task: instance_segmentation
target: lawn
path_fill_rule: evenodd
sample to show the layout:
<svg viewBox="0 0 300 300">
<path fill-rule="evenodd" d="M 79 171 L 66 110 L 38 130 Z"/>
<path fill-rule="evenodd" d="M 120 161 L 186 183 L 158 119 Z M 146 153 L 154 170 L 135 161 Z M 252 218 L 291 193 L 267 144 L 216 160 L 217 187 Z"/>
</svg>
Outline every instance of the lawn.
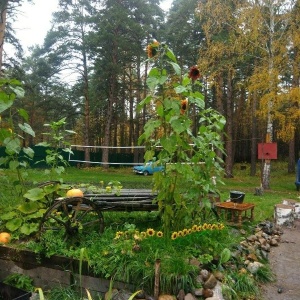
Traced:
<svg viewBox="0 0 300 300">
<path fill-rule="evenodd" d="M 250 165 L 244 164 L 242 166 L 247 168 L 245 169 L 241 167 L 241 164 L 236 164 L 234 170 L 234 177 L 227 179 L 223 178 L 224 185 L 217 185 L 220 193 L 221 201 L 226 201 L 229 197 L 231 191 L 240 191 L 245 193 L 244 202 L 255 203 L 255 222 L 259 222 L 268 219 L 272 219 L 274 210 L 274 205 L 282 202 L 283 199 L 289 199 L 298 200 L 299 194 L 296 189 L 295 184 L 295 174 L 288 174 L 286 163 L 274 161 L 271 167 L 271 174 L 270 189 L 264 191 L 262 196 L 255 196 L 255 188 L 260 186 L 260 164 L 257 165 L 257 172 L 256 176 L 249 176 L 250 170 Z M 132 172 L 132 168 L 125 167 L 123 168 L 110 168 L 107 170 L 100 167 L 92 167 L 79 169 L 75 168 L 69 168 L 63 176 L 64 182 L 75 184 L 81 183 L 98 184 L 102 181 L 106 184 L 112 181 L 119 181 L 124 188 L 144 188 L 149 189 L 152 185 L 152 176 L 137 175 Z M 47 176 L 43 176 L 43 170 L 34 169 L 29 171 L 29 177 L 32 182 L 39 182 L 48 180 Z"/>
</svg>

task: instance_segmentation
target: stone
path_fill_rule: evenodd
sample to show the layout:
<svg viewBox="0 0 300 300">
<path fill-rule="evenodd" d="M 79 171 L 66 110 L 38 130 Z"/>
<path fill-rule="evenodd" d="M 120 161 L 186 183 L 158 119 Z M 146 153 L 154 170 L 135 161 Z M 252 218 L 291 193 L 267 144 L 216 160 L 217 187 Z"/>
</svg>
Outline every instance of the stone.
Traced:
<svg viewBox="0 0 300 300">
<path fill-rule="evenodd" d="M 209 278 L 205 281 L 203 285 L 204 289 L 212 289 L 217 285 L 217 281 L 216 277 L 212 274 L 210 274 Z"/>
<path fill-rule="evenodd" d="M 183 289 L 182 289 L 178 292 L 177 299 L 178 300 L 184 300 L 185 298 L 185 293 Z"/>
<path fill-rule="evenodd" d="M 203 288 L 196 288 L 193 292 L 196 297 L 200 297 L 203 296 Z"/>
<path fill-rule="evenodd" d="M 185 295 L 184 300 L 196 300 L 196 298 L 190 293 L 189 293 Z"/>
<path fill-rule="evenodd" d="M 263 265 L 262 263 L 255 261 L 256 262 L 252 262 L 248 264 L 247 268 L 249 271 L 249 272 L 253 274 L 257 273 L 258 269 L 262 267 Z"/>
<path fill-rule="evenodd" d="M 214 299 L 221 300 L 226 300 L 223 298 L 222 289 L 222 285 L 219 281 L 216 286 L 213 290 L 213 297 L 210 297 Z M 210 298 L 206 298 L 209 299 L 210 299 Z"/>
<path fill-rule="evenodd" d="M 206 281 L 208 278 L 210 274 L 208 270 L 204 269 L 203 268 L 200 272 L 200 276 L 202 277 L 203 281 Z"/>
<path fill-rule="evenodd" d="M 257 240 L 257 236 L 255 235 L 251 235 L 247 237 L 247 241 L 250 242 L 255 242 Z"/>
<path fill-rule="evenodd" d="M 259 237 L 259 241 L 260 245 L 266 245 L 267 244 L 267 240 L 266 239 L 261 237 L 260 239 Z"/>
<path fill-rule="evenodd" d="M 224 275 L 221 271 L 217 270 L 213 272 L 213 274 L 218 281 L 223 281 L 224 277 Z"/>
<path fill-rule="evenodd" d="M 254 253 L 250 253 L 247 257 L 248 260 L 253 261 L 257 261 L 258 260 L 256 255 Z"/>
<path fill-rule="evenodd" d="M 210 289 L 205 289 L 204 287 L 203 291 L 203 295 L 204 299 L 206 299 L 213 296 L 213 291 Z"/>
<path fill-rule="evenodd" d="M 266 245 L 262 245 L 261 248 L 263 250 L 267 252 L 270 252 L 270 248 L 271 248 L 270 244 L 264 244 Z"/>
<path fill-rule="evenodd" d="M 114 300 L 127 300 L 131 297 L 132 293 L 132 292 L 125 290 L 120 289 L 122 290 L 117 290 L 117 293 L 113 293 L 113 295 L 111 299 Z M 109 300 L 109 299 L 110 298 L 106 299 Z"/>
<path fill-rule="evenodd" d="M 162 294 L 164 295 L 159 295 L 158 300 L 176 300 L 175 296 L 166 294 Z"/>
<path fill-rule="evenodd" d="M 273 238 L 272 238 L 270 242 L 270 245 L 274 247 L 277 247 L 279 244 L 277 239 Z"/>
</svg>

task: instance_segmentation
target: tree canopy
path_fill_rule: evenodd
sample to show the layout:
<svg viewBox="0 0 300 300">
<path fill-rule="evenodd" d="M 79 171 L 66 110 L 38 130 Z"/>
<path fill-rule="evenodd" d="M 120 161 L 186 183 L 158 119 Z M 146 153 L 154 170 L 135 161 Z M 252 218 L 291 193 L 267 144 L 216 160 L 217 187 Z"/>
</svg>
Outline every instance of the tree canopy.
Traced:
<svg viewBox="0 0 300 300">
<path fill-rule="evenodd" d="M 160 1 L 132 0 L 105 0 L 99 1 L 77 0 L 59 0 L 60 9 L 53 14 L 52 28 L 45 37 L 43 45 L 34 47 L 28 56 L 21 59 L 5 57 L 2 76 L 14 76 L 23 81 L 26 92 L 22 105 L 28 107 L 31 125 L 37 132 L 36 137 L 27 143 L 37 143 L 41 138 L 41 123 L 65 116 L 67 121 L 77 133 L 76 143 L 82 145 L 121 146 L 134 146 L 154 109 L 147 105 L 140 111 L 135 110 L 147 94 L 147 74 L 149 70 L 147 58 L 147 45 L 155 40 L 169 45 L 178 58 L 178 64 L 184 72 L 193 65 L 198 66 L 201 73 L 199 89 L 205 97 L 205 106 L 213 108 L 226 117 L 225 133 L 222 138 L 225 148 L 225 176 L 232 176 L 233 164 L 237 162 L 251 161 L 251 174 L 255 174 L 258 143 L 273 142 L 278 143 L 278 156 L 289 159 L 288 170 L 293 171 L 300 147 L 299 140 L 299 103 L 300 99 L 299 84 L 299 14 L 300 4 L 299 0 L 221 1 L 174 0 L 169 11 L 165 13 L 159 6 Z M 18 46 L 18 38 L 9 27 L 14 14 L 8 11 L 6 21 L 0 24 L 7 24 L 4 45 L 14 43 Z M 2 19 L 5 6 L 19 4 L 23 1 L 4 1 L 1 7 Z M 102 161 L 108 162 L 108 149 L 102 152 Z M 135 160 L 141 159 L 139 151 L 135 149 Z M 196 107 L 192 119 L 196 125 Z M 264 187 L 268 187 L 268 177 Z M 86 161 L 89 154 L 87 150 Z"/>
</svg>

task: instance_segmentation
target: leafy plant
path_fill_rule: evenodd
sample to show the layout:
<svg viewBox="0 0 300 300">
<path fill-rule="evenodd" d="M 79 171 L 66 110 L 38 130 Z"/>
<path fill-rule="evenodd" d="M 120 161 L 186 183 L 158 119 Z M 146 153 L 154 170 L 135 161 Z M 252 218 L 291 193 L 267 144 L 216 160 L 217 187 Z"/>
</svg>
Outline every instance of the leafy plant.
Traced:
<svg viewBox="0 0 300 300">
<path fill-rule="evenodd" d="M 4 281 L 3 282 L 10 285 L 23 290 L 28 291 L 34 291 L 33 279 L 28 276 L 23 274 L 14 273 L 9 275 L 4 279 Z"/>
<path fill-rule="evenodd" d="M 168 46 L 155 41 L 148 46 L 148 55 L 153 66 L 148 75 L 147 82 L 150 93 L 139 105 L 140 110 L 146 105 L 151 105 L 154 109 L 152 116 L 145 125 L 143 134 L 139 138 L 139 144 L 146 145 L 145 161 L 152 160 L 155 155 L 159 159 L 155 162 L 164 166 L 164 172 L 158 172 L 154 174 L 154 189 L 158 191 L 157 201 L 162 215 L 165 233 L 190 225 L 195 220 L 201 220 L 201 207 L 198 202 L 207 196 L 208 192 L 217 190 L 211 179 L 213 175 L 216 181 L 221 182 L 220 177 L 223 171 L 222 166 L 222 159 L 216 155 L 216 151 L 223 152 L 223 147 L 220 135 L 225 124 L 225 119 L 217 112 L 210 108 L 206 108 L 203 95 L 201 93 L 201 84 L 198 80 L 200 74 L 197 67 L 193 65 L 188 74 L 183 75 L 175 56 Z"/>
<path fill-rule="evenodd" d="M 34 137 L 35 134 L 28 122 L 29 117 L 27 112 L 23 109 L 16 109 L 13 105 L 16 99 L 24 97 L 24 91 L 21 82 L 15 79 L 0 78 L 0 145 L 5 146 L 5 156 L 0 157 L 0 166 L 7 167 L 10 169 L 8 183 L 14 187 L 15 197 L 21 197 L 25 188 L 24 178 L 27 176 L 26 169 L 28 166 L 28 161 L 34 157 L 34 151 L 29 147 L 23 147 L 23 135 L 28 134 Z M 19 122 L 20 119 L 24 120 L 24 123 Z"/>
<path fill-rule="evenodd" d="M 70 147 L 70 143 L 67 138 L 70 134 L 71 135 L 75 134 L 75 132 L 71 130 L 64 129 L 66 122 L 66 118 L 63 118 L 58 121 L 54 121 L 48 124 L 44 124 L 45 127 L 49 127 L 50 131 L 42 134 L 49 137 L 49 141 L 40 143 L 36 146 L 42 146 L 47 147 L 46 154 L 45 163 L 52 169 L 44 171 L 49 175 L 54 176 L 60 175 L 65 171 L 65 167 L 69 165 L 67 160 L 64 159 L 62 152 L 73 154 L 73 153 Z"/>
<path fill-rule="evenodd" d="M 14 233 L 14 238 L 21 236 L 28 236 L 38 232 L 40 221 L 47 209 L 54 199 L 65 194 L 66 187 L 59 182 L 51 181 L 38 187 L 28 190 L 24 195 L 24 201 L 20 204 L 14 207 L 9 207 L 3 208 L 4 214 L 1 214 L 0 218 L 3 222 L 3 226 L 5 226 L 10 232 Z"/>
</svg>

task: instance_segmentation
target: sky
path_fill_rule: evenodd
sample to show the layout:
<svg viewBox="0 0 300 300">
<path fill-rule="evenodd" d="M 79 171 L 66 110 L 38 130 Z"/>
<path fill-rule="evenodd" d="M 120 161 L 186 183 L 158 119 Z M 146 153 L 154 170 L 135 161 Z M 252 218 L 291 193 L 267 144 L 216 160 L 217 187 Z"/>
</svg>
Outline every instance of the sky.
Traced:
<svg viewBox="0 0 300 300">
<path fill-rule="evenodd" d="M 39 44 L 40 45 L 42 44 L 48 30 L 50 30 L 51 26 L 52 13 L 56 10 L 58 4 L 58 0 L 33 0 L 34 4 L 24 3 L 20 9 L 18 21 L 14 23 L 14 29 L 16 30 L 16 34 L 20 41 L 26 53 L 28 48 L 28 47 Z M 162 9 L 168 10 L 173 0 L 164 0 L 161 4 Z"/>
</svg>

